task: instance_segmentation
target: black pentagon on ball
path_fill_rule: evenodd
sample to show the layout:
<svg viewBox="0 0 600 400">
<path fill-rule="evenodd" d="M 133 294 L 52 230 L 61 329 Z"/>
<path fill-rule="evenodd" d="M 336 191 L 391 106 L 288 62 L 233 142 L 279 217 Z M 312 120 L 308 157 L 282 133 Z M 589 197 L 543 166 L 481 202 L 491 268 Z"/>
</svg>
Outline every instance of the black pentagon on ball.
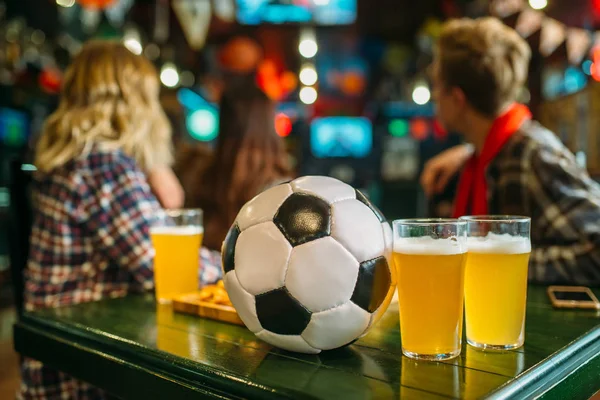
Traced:
<svg viewBox="0 0 600 400">
<path fill-rule="evenodd" d="M 386 221 L 385 217 L 381 211 L 361 192 L 359 190 L 355 189 L 356 195 L 356 199 L 364 204 L 372 210 L 379 220 L 382 223 Z"/>
<path fill-rule="evenodd" d="M 300 335 L 309 323 L 311 318 L 311 312 L 308 310 L 290 294 L 288 290 L 284 287 L 260 294 L 255 297 L 256 310 L 258 318 L 262 327 L 271 332 L 284 335 Z"/>
<path fill-rule="evenodd" d="M 227 234 L 223 244 L 222 255 L 222 263 L 225 274 L 226 273 L 234 269 L 235 263 L 235 249 L 236 243 L 240 234 L 240 230 L 236 222 L 230 229 Z"/>
<path fill-rule="evenodd" d="M 294 193 L 287 198 L 279 208 L 273 220 L 275 224 L 283 234 L 292 246 L 297 246 L 310 241 L 324 237 L 329 236 L 331 229 L 331 213 L 330 206 L 323 200 L 315 196 L 301 193 Z"/>
<path fill-rule="evenodd" d="M 383 302 L 389 290 L 391 283 L 391 275 L 387 261 L 383 255 L 374 259 L 362 262 L 359 268 L 359 272 L 356 285 L 352 296 L 350 300 L 363 309 L 371 313 L 375 312 Z"/>
</svg>

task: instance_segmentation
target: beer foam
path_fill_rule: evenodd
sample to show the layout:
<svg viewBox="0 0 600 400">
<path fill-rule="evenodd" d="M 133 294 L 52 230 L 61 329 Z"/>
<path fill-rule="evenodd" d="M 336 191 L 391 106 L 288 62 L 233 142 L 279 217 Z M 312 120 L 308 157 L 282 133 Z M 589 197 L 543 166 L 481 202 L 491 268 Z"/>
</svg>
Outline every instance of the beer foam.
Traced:
<svg viewBox="0 0 600 400">
<path fill-rule="evenodd" d="M 530 239 L 519 236 L 513 236 L 509 234 L 497 234 L 490 232 L 486 237 L 471 237 L 467 239 L 468 251 L 474 253 L 482 253 L 487 254 L 491 253 L 496 254 L 520 254 L 529 253 L 531 249 Z"/>
<path fill-rule="evenodd" d="M 403 254 L 416 255 L 454 255 L 466 253 L 467 249 L 466 243 L 464 239 L 452 238 L 436 239 L 429 237 L 421 237 L 417 238 L 402 238 L 394 240 L 394 252 Z"/>
<path fill-rule="evenodd" d="M 150 228 L 150 234 L 166 235 L 183 236 L 195 235 L 204 233 L 203 227 L 195 226 L 155 226 Z"/>
</svg>

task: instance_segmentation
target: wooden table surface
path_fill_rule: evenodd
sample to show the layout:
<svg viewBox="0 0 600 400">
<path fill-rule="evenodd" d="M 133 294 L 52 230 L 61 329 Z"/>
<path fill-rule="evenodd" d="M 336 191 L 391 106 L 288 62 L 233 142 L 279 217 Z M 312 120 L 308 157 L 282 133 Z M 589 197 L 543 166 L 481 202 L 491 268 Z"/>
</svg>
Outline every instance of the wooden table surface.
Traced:
<svg viewBox="0 0 600 400">
<path fill-rule="evenodd" d="M 172 312 L 168 306 L 157 306 L 151 296 L 135 296 L 25 314 L 15 326 L 15 348 L 21 354 L 33 357 L 106 389 L 122 398 L 157 398 L 174 399 L 206 396 L 216 398 L 318 398 L 339 399 L 406 398 L 410 399 L 461 398 L 527 398 L 586 399 L 600 388 L 600 313 L 593 311 L 559 311 L 552 308 L 542 287 L 530 286 L 528 292 L 525 347 L 514 351 L 489 353 L 476 350 L 464 344 L 460 358 L 444 362 L 416 362 L 401 355 L 397 305 L 392 307 L 367 336 L 345 349 L 314 355 L 304 355 L 278 350 L 260 341 L 245 328 Z"/>
</svg>

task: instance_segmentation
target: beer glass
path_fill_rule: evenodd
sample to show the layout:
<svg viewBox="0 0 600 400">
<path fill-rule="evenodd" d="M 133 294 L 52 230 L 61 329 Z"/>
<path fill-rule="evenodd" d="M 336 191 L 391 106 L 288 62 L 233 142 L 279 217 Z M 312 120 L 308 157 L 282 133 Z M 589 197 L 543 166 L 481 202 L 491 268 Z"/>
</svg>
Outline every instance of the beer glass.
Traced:
<svg viewBox="0 0 600 400">
<path fill-rule="evenodd" d="M 155 290 L 156 298 L 159 303 L 170 303 L 175 296 L 197 290 L 199 286 L 199 252 L 203 237 L 202 210 L 198 209 L 184 209 L 180 210 L 164 210 L 150 230 L 151 237 L 155 252 L 154 263 Z"/>
<path fill-rule="evenodd" d="M 453 358 L 460 354 L 462 333 L 464 285 L 464 271 L 467 247 L 466 242 L 466 222 L 455 219 L 417 219 L 415 220 L 397 220 L 393 222 L 394 236 L 394 258 L 398 273 L 398 289 L 401 337 L 403 354 L 414 359 L 433 360 L 441 360 Z"/>
<path fill-rule="evenodd" d="M 524 331 L 527 285 L 528 263 L 531 249 L 530 240 L 530 218 L 513 216 L 468 216 L 460 218 L 467 223 L 468 238 L 467 243 L 468 251 L 465 275 L 465 298 L 467 342 L 476 348 L 501 350 L 518 348 L 524 344 Z"/>
</svg>

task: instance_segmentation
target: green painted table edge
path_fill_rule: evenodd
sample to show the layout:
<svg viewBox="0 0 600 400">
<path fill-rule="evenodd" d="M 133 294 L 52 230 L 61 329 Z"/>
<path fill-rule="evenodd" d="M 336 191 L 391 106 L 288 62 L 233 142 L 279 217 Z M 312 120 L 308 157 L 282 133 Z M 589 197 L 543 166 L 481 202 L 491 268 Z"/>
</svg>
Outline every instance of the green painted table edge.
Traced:
<svg viewBox="0 0 600 400">
<path fill-rule="evenodd" d="M 543 395 L 547 398 L 554 398 L 552 393 L 557 390 L 561 382 L 576 373 L 581 369 L 592 368 L 598 370 L 598 379 L 600 383 L 600 326 L 597 326 L 540 362 L 500 387 L 488 395 L 488 399 L 537 398 Z"/>
<path fill-rule="evenodd" d="M 192 393 L 203 397 L 222 398 L 313 398 L 302 392 L 259 385 L 245 378 L 177 356 L 163 353 L 157 358 L 157 350 L 148 349 L 133 341 L 110 335 L 80 324 L 68 324 L 36 315 L 25 313 L 15 325 L 15 349 L 23 355 L 37 359 L 125 398 L 135 397 L 154 398 L 157 393 L 172 393 L 175 398 L 186 397 Z M 520 398 L 542 398 L 546 399 L 563 398 L 569 387 L 576 388 L 581 382 L 576 379 L 578 375 L 592 377 L 592 385 L 585 391 L 582 387 L 575 398 L 589 397 L 597 388 L 593 387 L 593 377 L 597 376 L 600 383 L 600 326 L 596 326 L 568 344 L 487 395 L 491 399 Z M 149 383 L 145 388 L 124 388 L 109 377 L 118 370 L 122 374 L 143 375 Z M 95 365 L 97 373 L 73 363 L 71 355 L 77 353 L 80 363 Z M 578 381 L 564 389 L 562 382 Z M 52 356 L 58 351 L 66 357 L 58 359 Z"/>
<path fill-rule="evenodd" d="M 561 382 L 539 397 L 539 399 L 544 400 L 554 399 L 559 400 L 571 398 L 588 398 L 598 392 L 598 385 L 600 381 L 600 356 L 595 357 L 583 365 Z"/>
<path fill-rule="evenodd" d="M 106 390 L 112 394 L 126 398 L 164 398 L 159 393 L 169 392 L 172 398 L 187 398 L 191 393 L 205 397 L 226 399 L 235 398 L 251 398 L 270 399 L 291 398 L 313 398 L 304 393 L 279 389 L 275 390 L 265 386 L 259 385 L 244 378 L 173 355 L 162 353 L 157 357 L 157 351 L 149 350 L 134 342 L 118 337 L 108 338 L 104 334 L 98 335 L 95 330 L 81 325 L 77 331 L 62 323 L 24 314 L 14 326 L 14 349 L 21 354 L 41 361 L 46 364 Z M 122 373 L 143 374 L 152 381 L 150 387 L 127 388 L 120 385 L 107 374 L 90 373 L 92 369 L 81 368 L 77 365 L 72 365 L 68 356 L 73 351 L 77 352 L 78 356 L 87 355 L 90 361 L 89 365 L 95 365 L 94 372 L 106 372 L 115 373 L 117 367 Z M 50 357 L 47 346 L 60 346 L 64 348 L 65 358 Z M 109 365 L 103 366 L 101 361 L 108 361 Z M 56 348 L 49 352 L 56 353 Z"/>
</svg>

